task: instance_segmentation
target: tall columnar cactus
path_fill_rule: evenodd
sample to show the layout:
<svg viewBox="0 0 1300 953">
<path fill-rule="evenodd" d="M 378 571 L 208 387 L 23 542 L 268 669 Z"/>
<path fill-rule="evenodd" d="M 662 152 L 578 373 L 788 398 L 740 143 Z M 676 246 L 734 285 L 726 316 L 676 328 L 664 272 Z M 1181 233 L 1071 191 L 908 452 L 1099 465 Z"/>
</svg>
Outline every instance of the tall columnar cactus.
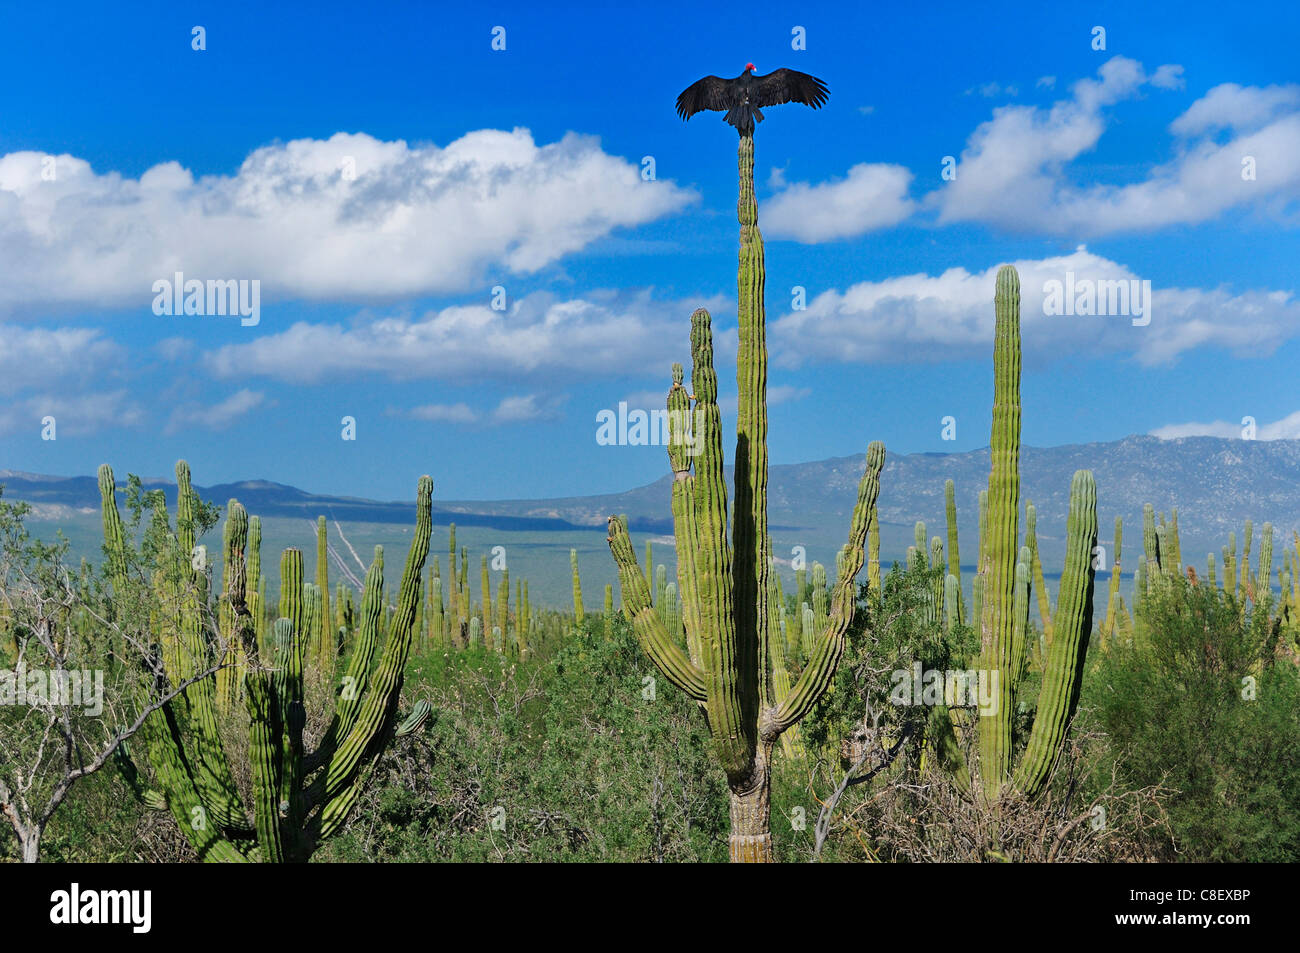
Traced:
<svg viewBox="0 0 1300 953">
<path fill-rule="evenodd" d="M 529 587 L 528 580 L 524 579 L 523 583 L 522 594 L 519 604 L 520 623 L 519 627 L 520 635 L 520 648 L 521 654 L 526 653 L 529 643 L 529 638 L 531 631 L 531 608 L 529 596 Z"/>
<path fill-rule="evenodd" d="M 436 649 L 443 649 L 448 646 L 445 629 L 444 608 L 441 577 L 436 575 L 430 579 L 430 637 L 431 645 Z"/>
<path fill-rule="evenodd" d="M 764 255 L 753 185 L 753 137 L 742 134 L 738 150 L 740 247 L 738 272 L 737 437 L 732 540 L 727 539 L 728 512 L 710 318 L 702 309 L 692 316 L 692 334 L 695 445 L 701 451 L 693 458 L 682 452 L 684 417 L 669 413 L 669 461 L 675 475 L 672 496 L 679 586 L 688 646 L 686 653 L 673 641 L 653 609 L 624 524 L 611 516 L 609 542 L 619 573 L 624 605 L 642 646 L 666 678 L 704 708 L 717 757 L 726 774 L 731 794 L 730 858 L 736 862 L 771 862 L 769 771 L 772 748 L 782 734 L 802 718 L 829 687 L 841 654 L 855 605 L 854 579 L 863 562 L 869 516 L 878 492 L 884 445 L 872 444 L 855 508 L 844 570 L 837 582 L 831 618 L 798 680 L 783 702 L 777 703 L 770 671 L 772 634 L 771 592 L 772 552 L 767 521 L 767 357 L 764 304 Z M 669 411 L 689 405 L 676 370 L 668 402 Z"/>
<path fill-rule="evenodd" d="M 237 500 L 231 499 L 227 505 L 227 516 L 223 530 L 222 580 L 223 590 L 218 610 L 219 627 L 224 648 L 222 667 L 217 675 L 216 702 L 219 712 L 228 712 L 237 698 L 242 683 L 245 665 L 244 628 L 240 613 L 247 610 L 244 594 L 247 586 L 247 570 L 244 554 L 248 540 L 248 517 L 245 509 Z"/>
<path fill-rule="evenodd" d="M 873 506 L 869 519 L 868 530 L 868 591 L 879 597 L 882 592 L 880 557 L 880 547 L 879 520 L 877 508 Z"/>
<path fill-rule="evenodd" d="M 726 533 L 728 511 L 710 320 L 702 309 L 692 316 L 693 385 L 700 452 L 695 458 L 679 452 L 670 438 L 669 459 L 674 470 L 673 501 L 678 577 L 688 649 L 683 652 L 650 604 L 650 595 L 625 527 L 615 516 L 609 519 L 609 544 L 618 569 L 624 604 L 641 645 L 665 677 L 705 709 L 715 752 L 728 777 L 732 803 L 731 858 L 735 861 L 771 861 L 772 855 L 769 821 L 769 767 L 773 744 L 810 709 L 830 685 L 854 608 L 854 578 L 862 566 L 869 511 L 876 497 L 885 448 L 873 443 L 858 493 L 848 550 L 827 625 L 797 681 L 781 703 L 769 667 L 773 661 L 772 600 L 770 573 L 759 582 L 759 564 L 738 554 L 771 555 L 765 519 L 754 519 L 755 510 L 766 512 L 766 454 L 746 444 L 766 431 L 761 373 L 744 363 L 755 359 L 753 346 L 742 347 L 738 379 L 744 428 L 738 428 L 738 481 L 753 479 L 743 499 L 738 495 L 734 513 L 736 545 L 729 544 Z M 676 374 L 668 406 L 686 395 Z M 752 305 L 741 308 L 745 324 L 757 321 Z M 754 340 L 755 328 L 742 326 L 742 339 Z M 760 601 L 752 596 L 760 584 L 765 597 Z M 746 470 L 749 460 L 756 460 L 758 469 Z"/>
<path fill-rule="evenodd" d="M 1248 518 L 1245 522 L 1242 555 L 1239 570 L 1239 578 L 1237 582 L 1237 594 L 1239 599 L 1245 599 L 1247 584 L 1250 579 L 1250 556 L 1253 538 L 1253 522 Z"/>
<path fill-rule="evenodd" d="M 582 596 L 581 583 L 579 571 L 577 549 L 573 548 L 570 553 L 572 576 L 573 599 L 574 609 L 577 624 L 581 625 L 585 616 Z"/>
<path fill-rule="evenodd" d="M 1115 516 L 1113 561 L 1108 596 L 1106 613 L 1100 637 L 1103 650 L 1107 648 L 1114 635 L 1119 592 L 1122 575 L 1122 517 Z M 1211 585 L 1213 585 L 1213 569 L 1211 564 Z"/>
<path fill-rule="evenodd" d="M 246 601 L 248 610 L 251 616 L 256 644 L 260 644 L 265 635 L 265 618 L 263 588 L 266 583 L 261 570 L 261 543 L 262 533 L 260 517 L 250 516 L 248 522 L 246 565 Z"/>
<path fill-rule="evenodd" d="M 1030 559 L 1028 565 L 1031 572 L 1032 583 L 1036 593 L 1039 612 L 1045 643 L 1050 646 L 1053 636 L 1049 593 L 1046 586 L 1039 551 L 1036 530 L 1036 509 L 1032 503 L 1026 501 L 1026 544 L 1030 551 Z"/>
<path fill-rule="evenodd" d="M 333 646 L 337 644 L 334 636 L 330 606 L 330 593 L 328 575 L 328 542 L 326 516 L 320 515 L 317 522 L 316 585 L 320 591 L 321 611 L 313 637 L 315 641 L 314 654 L 323 661 L 323 667 L 333 668 Z"/>
<path fill-rule="evenodd" d="M 300 861 L 308 858 L 322 839 L 338 832 L 358 797 L 360 788 L 396 728 L 397 701 L 413 634 L 421 574 L 431 535 L 431 481 L 425 476 L 419 482 L 416 529 L 403 578 L 396 615 L 379 664 L 374 665 L 382 603 L 382 554 L 378 552 L 367 576 L 360 637 L 349 668 L 350 691 L 341 692 L 332 720 L 316 752 L 304 754 L 301 743 L 303 655 L 313 635 L 305 626 L 304 613 L 320 614 L 321 603 L 310 586 L 304 608 L 301 552 L 288 549 L 282 560 L 282 612 L 269 642 L 276 647 L 270 658 L 249 657 L 246 684 L 253 805 L 251 822 L 236 787 L 213 713 L 214 676 L 205 674 L 212 653 L 201 637 L 196 569 L 182 584 L 178 668 L 167 675 L 176 685 L 194 679 L 176 699 L 150 719 L 145 733 L 146 747 L 160 789 L 182 832 L 205 861 Z M 122 523 L 113 490 L 112 470 L 105 466 L 100 471 L 106 547 L 113 588 L 120 599 L 131 591 Z M 194 550 L 196 500 L 186 464 L 178 464 L 177 546 L 182 554 Z M 246 644 L 252 645 L 245 596 L 234 575 L 229 595 Z"/>
<path fill-rule="evenodd" d="M 1262 601 L 1271 593 L 1271 583 L 1273 556 L 1273 527 L 1271 523 L 1267 522 L 1262 525 L 1262 536 L 1261 540 L 1259 570 L 1255 587 L 1256 593 L 1254 597 L 1256 602 Z"/>
<path fill-rule="evenodd" d="M 459 622 L 461 616 L 459 603 L 460 591 L 457 570 L 456 529 L 455 523 L 449 523 L 449 544 L 448 584 L 447 588 L 448 604 L 447 615 L 449 632 L 456 647 L 463 647 L 463 638 L 460 631 Z"/>
<path fill-rule="evenodd" d="M 491 583 L 487 557 L 485 553 L 481 558 L 480 577 L 481 611 L 484 635 L 490 635 L 490 631 L 494 624 L 494 616 L 491 593 Z"/>
<path fill-rule="evenodd" d="M 954 578 L 956 595 L 955 601 L 949 598 L 949 588 L 945 578 L 945 605 L 958 623 L 965 620 L 965 611 L 961 593 L 961 573 L 955 489 L 955 482 L 949 478 L 945 483 L 945 510 L 947 529 L 947 548 L 948 574 Z"/>
<path fill-rule="evenodd" d="M 1041 789 L 1055 760 L 1076 707 L 1084 654 L 1091 626 L 1093 583 L 1092 552 L 1097 535 L 1095 482 L 1090 471 L 1077 471 L 1072 481 L 1065 560 L 1056 613 L 1052 620 L 1054 636 L 1047 658 L 1030 744 L 1012 780 L 1012 725 L 1016 715 L 1017 682 L 1022 662 L 1024 626 L 1017 621 L 1017 578 L 1020 553 L 1017 546 L 1020 437 L 1020 343 L 1019 280 L 1014 268 L 1006 265 L 998 271 L 995 301 L 995 396 L 991 442 L 991 469 L 976 591 L 981 604 L 982 665 L 996 681 L 997 711 L 979 720 L 980 776 L 985 797 L 991 801 L 1000 798 L 1008 782 L 1031 797 Z"/>
<path fill-rule="evenodd" d="M 613 584 L 606 584 L 605 589 L 604 612 L 604 631 L 607 638 L 611 636 L 613 631 L 614 617 L 613 588 Z"/>
<path fill-rule="evenodd" d="M 508 631 L 509 613 L 509 577 L 508 570 L 503 569 L 498 591 L 498 595 L 496 607 L 497 625 L 502 635 L 503 642 L 502 647 L 504 651 L 505 637 Z"/>
</svg>

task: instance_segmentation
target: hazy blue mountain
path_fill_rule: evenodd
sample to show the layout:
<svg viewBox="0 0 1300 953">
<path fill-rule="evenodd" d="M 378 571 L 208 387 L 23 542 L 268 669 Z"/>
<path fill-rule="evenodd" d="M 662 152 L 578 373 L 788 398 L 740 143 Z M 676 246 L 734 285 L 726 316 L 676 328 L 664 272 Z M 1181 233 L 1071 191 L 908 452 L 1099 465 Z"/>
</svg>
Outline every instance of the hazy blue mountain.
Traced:
<svg viewBox="0 0 1300 953">
<path fill-rule="evenodd" d="M 1036 504 L 1040 541 L 1049 575 L 1060 567 L 1071 476 L 1076 469 L 1092 468 L 1098 484 L 1101 537 L 1109 560 L 1114 517 L 1125 518 L 1125 575 L 1129 575 L 1141 550 L 1141 511 L 1147 501 L 1163 512 L 1178 510 L 1184 560 L 1203 568 L 1207 552 L 1218 554 L 1232 530 L 1239 534 L 1246 518 L 1256 521 L 1256 553 L 1261 525 L 1270 520 L 1279 534 L 1274 565 L 1300 523 L 1300 441 L 1253 441 L 1208 437 L 1163 440 L 1147 436 L 1132 436 L 1113 442 L 1043 448 L 1023 447 L 1021 497 Z M 648 485 L 600 496 L 494 501 L 435 501 L 435 526 L 455 522 L 474 546 L 496 538 L 526 540 L 540 592 L 561 592 L 567 562 L 545 558 L 573 546 L 594 554 L 603 548 L 606 516 L 627 513 L 634 534 L 657 540 L 656 559 L 672 563 L 668 474 Z M 923 453 L 888 456 L 879 503 L 885 562 L 904 557 L 916 520 L 926 521 L 928 535 L 944 535 L 943 491 L 946 478 L 956 481 L 963 565 L 975 562 L 978 492 L 988 482 L 988 449 L 953 454 Z M 864 458 L 857 455 L 799 464 L 773 465 L 770 475 L 770 521 L 777 560 L 788 561 L 794 545 L 833 567 L 835 549 L 842 543 Z M 203 498 L 222 504 L 235 496 L 252 512 L 293 529 L 288 544 L 311 548 L 309 521 L 323 513 L 344 527 L 367 524 L 366 539 L 384 540 L 383 524 L 411 524 L 414 502 L 312 494 L 294 487 L 267 481 L 253 480 L 198 488 Z M 6 498 L 33 502 L 39 523 L 64 526 L 83 555 L 97 556 L 98 490 L 94 476 L 59 477 L 0 470 Z M 602 558 L 584 559 L 592 564 L 592 587 L 613 579 Z M 175 484 L 152 478 L 146 485 L 163 488 L 174 501 Z M 592 588 L 588 598 L 598 603 L 601 591 Z"/>
</svg>

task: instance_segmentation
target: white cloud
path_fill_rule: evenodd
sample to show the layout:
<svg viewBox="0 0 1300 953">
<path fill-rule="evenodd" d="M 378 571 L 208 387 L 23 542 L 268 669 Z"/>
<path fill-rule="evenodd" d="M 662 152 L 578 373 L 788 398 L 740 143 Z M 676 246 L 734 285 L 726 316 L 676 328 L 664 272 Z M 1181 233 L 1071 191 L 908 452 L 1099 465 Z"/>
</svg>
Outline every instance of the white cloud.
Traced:
<svg viewBox="0 0 1300 953">
<path fill-rule="evenodd" d="M 114 342 L 104 338 L 97 329 L 65 327 L 52 329 L 0 324 L 0 395 L 10 395 L 29 388 L 45 388 L 56 382 L 66 381 L 73 386 L 91 376 L 124 361 L 122 348 Z"/>
<path fill-rule="evenodd" d="M 604 152 L 596 139 L 571 133 L 557 142 L 538 146 L 527 129 L 473 131 L 443 147 L 381 141 L 364 134 L 337 134 L 326 140 L 304 139 L 262 147 L 249 154 L 236 174 L 198 177 L 174 161 L 158 164 L 136 179 L 94 171 L 86 161 L 67 154 L 56 157 L 56 180 L 42 178 L 43 154 L 23 151 L 0 157 L 0 256 L 6 263 L 6 281 L 0 285 L 0 307 L 74 302 L 149 308 L 152 282 L 181 271 L 191 278 L 260 278 L 264 300 L 291 298 L 372 298 L 463 290 L 491 274 L 533 272 L 621 227 L 635 226 L 677 211 L 696 198 L 695 193 L 664 180 L 643 182 L 637 165 Z M 341 171 L 350 158 L 356 177 L 349 181 Z"/>
<path fill-rule="evenodd" d="M 435 422 L 444 422 L 462 425 L 502 425 L 546 418 L 555 416 L 559 406 L 564 401 L 562 397 L 543 397 L 533 394 L 508 396 L 502 399 L 494 409 L 488 412 L 481 412 L 462 402 L 451 404 L 432 404 L 416 406 L 403 414 L 413 419 Z"/>
<path fill-rule="evenodd" d="M 1142 280 L 1132 269 L 1079 247 L 1072 253 L 1040 260 L 1015 261 L 1021 280 L 1023 345 L 1027 359 L 1047 361 L 1066 355 L 1128 354 L 1145 366 L 1170 362 L 1191 348 L 1211 347 L 1251 356 L 1266 355 L 1286 341 L 1300 335 L 1300 300 L 1290 291 L 1164 288 L 1154 285 L 1150 324 L 1138 327 L 1126 316 L 1049 316 L 1044 314 L 1045 284 L 1052 280 L 1064 282 L 1069 271 L 1079 280 Z M 828 290 L 810 300 L 805 311 L 789 312 L 772 323 L 769 334 L 778 366 L 796 366 L 806 363 L 905 363 L 986 358 L 993 334 L 996 265 L 978 273 L 955 267 L 935 276 L 916 274 L 858 283 L 844 290 Z"/>
<path fill-rule="evenodd" d="M 192 429 L 199 429 L 219 431 L 227 429 L 244 416 L 264 403 L 265 397 L 264 393 L 244 388 L 215 404 L 186 403 L 173 410 L 163 431 L 169 435 Z"/>
<path fill-rule="evenodd" d="M 1243 87 L 1234 83 L 1225 83 L 1211 89 L 1172 123 L 1169 129 L 1176 135 L 1186 137 L 1228 129 L 1238 132 L 1253 131 L 1269 123 L 1280 115 L 1300 109 L 1300 85 L 1257 87 Z"/>
<path fill-rule="evenodd" d="M 259 376 L 299 382 L 316 382 L 366 371 L 404 379 L 514 379 L 527 374 L 555 383 L 561 374 L 628 376 L 644 372 L 666 375 L 672 361 L 689 361 L 689 317 L 694 307 L 729 307 L 724 298 L 684 303 L 656 301 L 645 291 L 636 293 L 594 292 L 582 299 L 561 300 L 540 292 L 515 301 L 507 311 L 495 311 L 484 305 L 454 306 L 415 317 L 397 315 L 357 320 L 350 326 L 298 322 L 284 331 L 220 348 L 209 359 L 210 369 L 221 378 Z"/>
<path fill-rule="evenodd" d="M 813 243 L 853 237 L 903 221 L 913 213 L 915 203 L 907 196 L 913 174 L 903 166 L 862 163 L 852 167 L 845 178 L 832 180 L 822 184 L 792 183 L 766 201 L 762 209 L 760 223 L 766 235 L 772 238 L 792 238 L 800 242 Z"/>
<path fill-rule="evenodd" d="M 1036 82 L 1036 88 L 1046 88 L 1051 89 L 1055 87 L 1057 79 L 1057 77 L 1053 75 L 1047 75 L 1039 78 Z"/>
<path fill-rule="evenodd" d="M 143 408 L 124 390 L 76 393 L 42 394 L 0 404 L 0 434 L 26 431 L 34 438 L 42 431 L 42 419 L 47 416 L 54 416 L 57 437 L 86 435 L 105 428 L 138 426 L 144 418 Z"/>
<path fill-rule="evenodd" d="M 1150 431 L 1151 435 L 1163 439 L 1174 439 L 1198 436 L 1209 436 L 1233 438 L 1242 438 L 1244 428 L 1240 422 L 1215 421 L 1210 423 L 1187 423 L 1167 425 Z M 1291 440 L 1300 439 L 1300 410 L 1279 420 L 1266 424 L 1257 424 L 1254 439 L 1270 441 L 1275 440 Z"/>
<path fill-rule="evenodd" d="M 1139 94 L 1145 86 L 1169 90 L 1183 87 L 1182 67 L 1167 64 L 1148 75 L 1138 62 L 1117 55 L 1101 67 L 1098 78 L 1075 82 L 1070 95 L 1049 107 L 1009 106 L 994 110 L 993 118 L 975 129 L 960 157 L 956 178 L 925 197 L 926 206 L 937 209 L 940 224 L 976 220 L 1019 231 L 1096 235 L 1202 222 L 1234 207 L 1300 197 L 1300 110 L 1291 87 L 1249 88 L 1217 87 L 1192 105 L 1170 128 L 1184 140 L 1172 161 L 1151 170 L 1145 179 L 1121 186 L 1100 184 L 1078 189 L 1065 180 L 1066 165 L 1096 146 L 1107 126 L 1106 107 Z M 1193 137 L 1228 125 L 1242 135 L 1224 144 Z M 1243 158 L 1255 159 L 1257 174 L 1254 180 L 1243 178 Z"/>
</svg>

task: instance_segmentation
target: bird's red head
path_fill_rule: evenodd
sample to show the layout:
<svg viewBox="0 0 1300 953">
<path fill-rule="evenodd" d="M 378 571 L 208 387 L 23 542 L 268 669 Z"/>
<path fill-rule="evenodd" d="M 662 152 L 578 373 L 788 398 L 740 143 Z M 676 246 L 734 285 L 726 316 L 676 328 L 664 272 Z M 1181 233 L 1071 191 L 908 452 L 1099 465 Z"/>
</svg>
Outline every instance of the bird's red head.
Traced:
<svg viewBox="0 0 1300 953">
<path fill-rule="evenodd" d="M 746 64 L 745 70 L 753 72 L 756 68 L 754 64 L 751 62 Z"/>
</svg>

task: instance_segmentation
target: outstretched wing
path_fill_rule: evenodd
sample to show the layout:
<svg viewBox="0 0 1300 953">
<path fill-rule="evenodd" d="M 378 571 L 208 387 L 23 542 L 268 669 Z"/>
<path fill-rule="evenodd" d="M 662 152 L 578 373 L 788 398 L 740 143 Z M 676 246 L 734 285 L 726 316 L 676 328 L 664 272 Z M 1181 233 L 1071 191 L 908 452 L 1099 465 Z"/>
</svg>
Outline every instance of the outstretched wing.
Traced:
<svg viewBox="0 0 1300 953">
<path fill-rule="evenodd" d="M 732 82 L 713 75 L 709 75 L 694 83 L 680 94 L 676 102 L 676 113 L 684 120 L 702 110 L 729 110 L 734 104 L 731 100 L 731 90 Z"/>
<path fill-rule="evenodd" d="M 794 102 L 805 104 L 815 109 L 821 107 L 829 98 L 829 89 L 823 81 L 803 72 L 782 68 L 760 77 L 755 77 L 755 82 L 751 90 L 751 101 L 760 108 Z"/>
</svg>

